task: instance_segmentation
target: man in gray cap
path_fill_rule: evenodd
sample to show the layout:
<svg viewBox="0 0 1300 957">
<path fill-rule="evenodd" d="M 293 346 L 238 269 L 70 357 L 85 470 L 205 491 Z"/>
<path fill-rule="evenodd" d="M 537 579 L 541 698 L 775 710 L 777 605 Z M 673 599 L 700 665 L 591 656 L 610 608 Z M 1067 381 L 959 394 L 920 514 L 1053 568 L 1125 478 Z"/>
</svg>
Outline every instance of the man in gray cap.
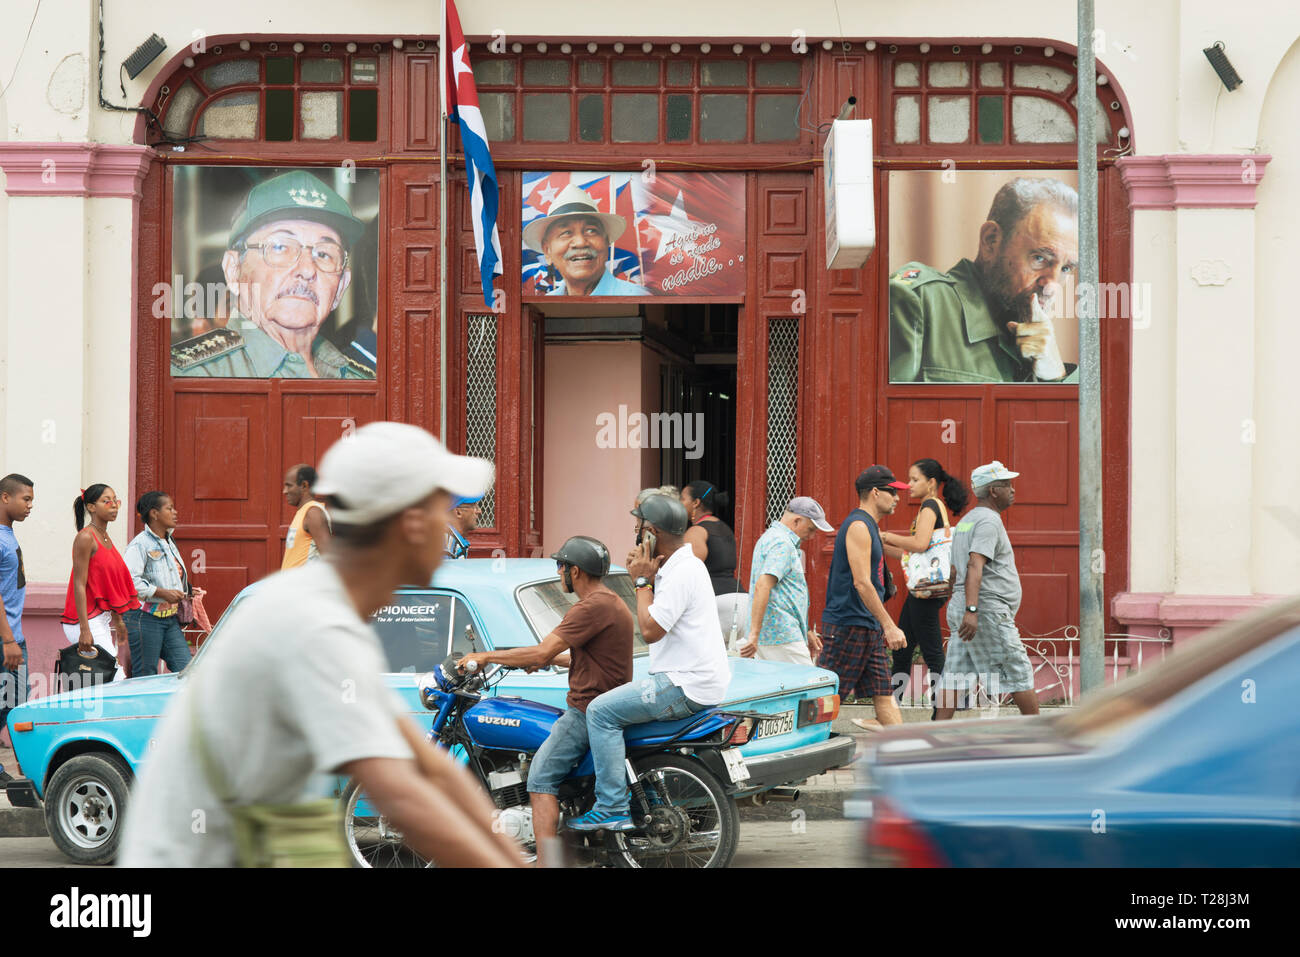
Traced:
<svg viewBox="0 0 1300 957">
<path fill-rule="evenodd" d="M 1032 667 L 1014 622 L 1021 601 L 1022 591 L 1012 547 L 1000 515 L 1015 501 L 1012 480 L 1019 476 L 997 460 L 972 470 L 971 483 L 978 504 L 955 527 L 952 546 L 953 590 L 946 613 L 951 636 L 939 688 L 936 720 L 950 719 L 961 697 L 972 692 L 977 681 L 991 698 L 1010 692 L 1023 715 L 1039 713 Z"/>
<path fill-rule="evenodd" d="M 751 611 L 748 638 L 738 646 L 739 655 L 811 666 L 821 649 L 820 635 L 808 628 L 809 593 L 804 572 L 804 557 L 800 546 L 818 531 L 829 533 L 836 531 L 826 520 L 822 507 L 812 497 L 800 496 L 790 501 L 782 517 L 768 528 L 756 543 L 751 564 Z"/>
<path fill-rule="evenodd" d="M 179 376 L 275 378 L 375 378 L 375 369 L 341 352 L 318 334 L 327 317 L 337 308 L 351 280 L 350 252 L 365 230 L 343 198 L 313 174 L 297 169 L 253 186 L 235 218 L 222 266 L 227 286 L 238 294 L 238 314 L 225 326 L 171 347 L 172 375 Z"/>
<path fill-rule="evenodd" d="M 325 498 L 333 518 L 332 549 L 322 560 L 273 575 L 240 601 L 222 622 L 220 637 L 196 661 L 156 727 L 156 740 L 132 793 L 121 858 L 125 866 L 251 866 L 259 858 L 240 837 L 251 806 L 315 804 L 331 795 L 333 774 L 355 778 L 373 804 L 416 852 L 444 866 L 519 866 L 520 849 L 492 827 L 492 806 L 485 793 L 455 761 L 429 744 L 381 675 L 387 668 L 382 645 L 368 620 L 404 584 L 427 583 L 442 559 L 449 496 L 480 494 L 491 484 L 493 468 L 489 461 L 450 454 L 433 436 L 412 424 L 372 423 L 335 442 L 324 454 L 314 490 Z M 315 866 L 348 866 L 341 821 L 316 835 Z"/>
</svg>

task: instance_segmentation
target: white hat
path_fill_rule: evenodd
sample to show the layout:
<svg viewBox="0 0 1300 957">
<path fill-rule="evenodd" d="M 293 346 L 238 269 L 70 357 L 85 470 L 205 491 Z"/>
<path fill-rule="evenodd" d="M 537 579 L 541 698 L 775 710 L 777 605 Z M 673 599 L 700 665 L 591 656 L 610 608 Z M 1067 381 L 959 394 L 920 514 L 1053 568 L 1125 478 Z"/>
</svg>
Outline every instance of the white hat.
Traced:
<svg viewBox="0 0 1300 957">
<path fill-rule="evenodd" d="M 424 499 L 438 488 L 462 496 L 482 495 L 493 483 L 494 464 L 483 459 L 452 454 L 430 433 L 414 425 L 386 421 L 370 423 L 335 442 L 325 453 L 318 469 L 318 479 L 312 490 L 318 496 L 333 496 L 338 504 L 330 508 L 331 521 L 352 525 L 366 525 L 387 517 Z"/>
<path fill-rule="evenodd" d="M 572 216 L 588 216 L 598 219 L 603 225 L 607 240 L 611 244 L 624 233 L 627 225 L 625 218 L 616 214 L 599 212 L 596 203 L 588 193 L 570 183 L 556 197 L 545 216 L 533 220 L 525 226 L 522 236 L 525 246 L 537 252 L 544 252 L 542 245 L 545 232 L 557 219 Z"/>
<path fill-rule="evenodd" d="M 1021 474 L 1008 469 L 999 461 L 995 460 L 988 464 L 979 466 L 972 471 L 971 476 L 972 488 L 977 489 L 997 481 L 1014 479 Z"/>
</svg>

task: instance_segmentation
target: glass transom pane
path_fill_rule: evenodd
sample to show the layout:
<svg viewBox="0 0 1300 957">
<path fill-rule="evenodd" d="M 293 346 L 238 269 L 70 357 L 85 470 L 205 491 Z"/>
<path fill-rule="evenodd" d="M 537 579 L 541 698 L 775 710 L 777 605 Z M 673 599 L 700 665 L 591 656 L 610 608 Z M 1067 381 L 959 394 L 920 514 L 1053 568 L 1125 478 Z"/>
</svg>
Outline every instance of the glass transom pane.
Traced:
<svg viewBox="0 0 1300 957">
<path fill-rule="evenodd" d="M 927 98 L 928 119 L 928 135 L 930 143 L 960 143 L 968 141 L 970 137 L 970 97 L 963 95 L 937 95 Z"/>
<path fill-rule="evenodd" d="M 530 59 L 524 61 L 523 74 L 523 81 L 526 86 L 567 86 L 570 82 L 569 60 L 553 60 Z M 527 117 L 524 122 L 527 128 Z"/>
<path fill-rule="evenodd" d="M 755 73 L 756 85 L 771 87 L 799 87 L 801 79 L 801 65 L 798 61 L 784 60 L 776 61 L 759 61 L 756 65 Z"/>
<path fill-rule="evenodd" d="M 1044 90 L 1052 92 L 1064 92 L 1071 84 L 1074 76 L 1061 68 L 1034 64 L 1014 64 L 1012 71 L 1013 86 Z"/>
<path fill-rule="evenodd" d="M 1003 64 L 996 62 L 980 63 L 979 74 L 980 85 L 988 87 L 1002 87 L 1004 80 Z"/>
<path fill-rule="evenodd" d="M 605 70 L 605 64 L 603 60 L 582 60 L 579 64 L 579 84 L 585 86 L 600 86 L 604 84 Z"/>
<path fill-rule="evenodd" d="M 331 139 L 342 136 L 343 107 L 343 96 L 341 91 L 305 91 L 302 95 L 302 136 L 306 139 Z"/>
<path fill-rule="evenodd" d="M 658 61 L 644 60 L 614 60 L 613 65 L 613 84 L 617 86 L 657 86 L 659 82 L 659 72 Z"/>
<path fill-rule="evenodd" d="M 219 62 L 202 70 L 202 82 L 210 90 L 241 84 L 256 84 L 259 78 L 259 66 L 256 60 L 245 59 Z"/>
<path fill-rule="evenodd" d="M 162 127 L 166 132 L 175 136 L 188 136 L 194 110 L 202 98 L 196 86 L 191 81 L 186 81 L 172 96 Z"/>
<path fill-rule="evenodd" d="M 919 87 L 920 79 L 919 65 L 913 62 L 897 62 L 894 68 L 894 87 Z"/>
<path fill-rule="evenodd" d="M 798 140 L 799 132 L 796 123 L 796 114 L 801 97 L 796 94 L 757 94 L 755 100 L 755 142 L 780 142 Z"/>
<path fill-rule="evenodd" d="M 496 59 L 475 59 L 472 69 L 475 81 L 478 86 L 502 85 L 513 84 L 515 77 L 515 64 L 514 60 Z"/>
<path fill-rule="evenodd" d="M 212 103 L 201 114 L 197 131 L 199 135 L 214 139 L 254 139 L 257 134 L 260 95 L 255 92 L 227 94 Z"/>
<path fill-rule="evenodd" d="M 700 98 L 701 103 L 700 120 L 700 138 L 702 142 L 738 142 L 744 140 L 747 132 L 747 113 L 748 97 L 743 94 L 703 94 Z"/>
<path fill-rule="evenodd" d="M 687 86 L 692 83 L 693 73 L 693 66 L 691 62 L 686 60 L 670 60 L 667 64 L 667 81 L 670 86 Z"/>
<path fill-rule="evenodd" d="M 579 137 L 584 142 L 602 142 L 604 137 L 604 96 L 600 94 L 589 94 L 579 98 Z"/>
<path fill-rule="evenodd" d="M 314 58 L 302 60 L 301 78 L 304 83 L 338 83 L 343 81 L 343 65 L 341 59 L 331 58 Z"/>
<path fill-rule="evenodd" d="M 690 140 L 693 109 L 693 97 L 688 94 L 671 94 L 666 97 L 666 138 L 668 142 L 682 142 Z"/>
<path fill-rule="evenodd" d="M 920 114 L 919 97 L 915 95 L 897 96 L 895 100 L 894 123 L 894 142 L 902 144 L 919 143 L 920 137 Z"/>
<path fill-rule="evenodd" d="M 373 58 L 358 58 L 351 61 L 351 82 L 355 84 L 369 84 L 378 82 L 378 61 Z"/>
<path fill-rule="evenodd" d="M 513 140 L 515 135 L 514 93 L 480 92 L 480 105 L 489 142 Z"/>
<path fill-rule="evenodd" d="M 961 87 L 968 86 L 970 82 L 970 75 L 969 64 L 965 61 L 941 61 L 929 63 L 928 68 L 928 81 L 930 87 Z"/>
<path fill-rule="evenodd" d="M 1076 137 L 1074 120 L 1068 111 L 1058 103 L 1040 97 L 1030 96 L 1015 96 L 1012 100 L 1012 126 L 1014 141 L 1022 143 L 1061 143 L 1074 141 Z"/>
<path fill-rule="evenodd" d="M 705 61 L 701 63 L 701 86 L 745 86 L 747 79 L 747 70 L 745 61 Z"/>
<path fill-rule="evenodd" d="M 658 140 L 658 115 L 659 103 L 657 94 L 637 93 L 633 94 L 613 94 L 612 99 L 612 138 L 614 142 L 652 142 Z"/>
<path fill-rule="evenodd" d="M 570 95 L 566 93 L 536 93 L 524 95 L 523 139 L 527 141 L 542 142 L 564 142 L 570 140 Z"/>
</svg>

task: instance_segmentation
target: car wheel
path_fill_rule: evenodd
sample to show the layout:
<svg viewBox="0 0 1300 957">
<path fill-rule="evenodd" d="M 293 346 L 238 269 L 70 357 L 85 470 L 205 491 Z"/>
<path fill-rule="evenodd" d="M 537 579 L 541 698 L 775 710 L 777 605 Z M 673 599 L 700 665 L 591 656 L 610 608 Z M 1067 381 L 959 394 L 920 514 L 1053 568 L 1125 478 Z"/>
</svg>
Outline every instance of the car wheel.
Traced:
<svg viewBox="0 0 1300 957">
<path fill-rule="evenodd" d="M 78 864 L 109 864 L 117 855 L 128 797 L 130 774 L 127 764 L 115 753 L 90 753 L 76 756 L 61 765 L 54 773 L 46 790 L 44 806 L 47 832 L 62 854 Z"/>
</svg>

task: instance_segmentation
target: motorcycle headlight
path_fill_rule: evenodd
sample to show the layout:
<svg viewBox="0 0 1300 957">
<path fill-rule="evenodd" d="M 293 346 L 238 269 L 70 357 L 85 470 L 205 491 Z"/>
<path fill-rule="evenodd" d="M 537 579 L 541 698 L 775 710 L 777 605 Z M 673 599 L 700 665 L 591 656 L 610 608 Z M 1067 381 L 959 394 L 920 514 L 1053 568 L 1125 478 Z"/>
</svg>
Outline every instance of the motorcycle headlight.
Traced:
<svg viewBox="0 0 1300 957">
<path fill-rule="evenodd" d="M 422 705 L 427 709 L 433 710 L 437 707 L 434 698 L 434 692 L 439 688 L 438 676 L 433 672 L 428 672 L 417 678 L 417 687 Z"/>
</svg>

